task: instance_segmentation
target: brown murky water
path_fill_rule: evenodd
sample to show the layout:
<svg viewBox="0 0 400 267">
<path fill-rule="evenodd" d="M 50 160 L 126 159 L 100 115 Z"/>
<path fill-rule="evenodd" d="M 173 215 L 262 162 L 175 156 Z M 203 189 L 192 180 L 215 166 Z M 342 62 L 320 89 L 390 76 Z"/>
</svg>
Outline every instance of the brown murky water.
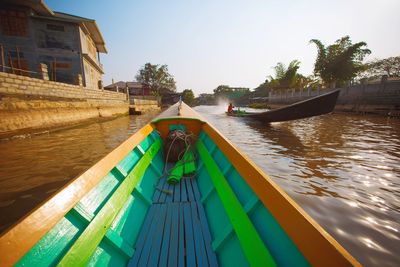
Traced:
<svg viewBox="0 0 400 267">
<path fill-rule="evenodd" d="M 225 107 L 207 107 L 201 106 L 194 108 L 205 117 L 244 152 L 331 234 L 363 264 L 369 266 L 400 266 L 400 257 L 398 253 L 400 240 L 400 120 L 377 117 L 334 114 L 290 122 L 276 123 L 269 126 L 239 118 L 228 117 L 224 115 Z M 142 116 L 126 117 L 107 122 L 93 124 L 46 135 L 0 142 L 0 231 L 19 218 L 62 186 L 71 179 L 87 169 L 151 119 L 154 114 Z"/>
</svg>

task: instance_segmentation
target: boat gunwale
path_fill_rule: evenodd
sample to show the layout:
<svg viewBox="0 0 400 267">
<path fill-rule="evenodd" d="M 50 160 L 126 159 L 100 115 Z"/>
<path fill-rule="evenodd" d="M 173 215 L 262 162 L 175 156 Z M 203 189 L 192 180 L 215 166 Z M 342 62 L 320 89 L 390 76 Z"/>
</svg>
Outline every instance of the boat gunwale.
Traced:
<svg viewBox="0 0 400 267">
<path fill-rule="evenodd" d="M 189 117 L 184 117 L 174 116 L 176 117 L 161 118 L 157 118 L 151 121 L 152 124 L 157 124 L 164 121 L 179 120 L 197 121 L 202 124 L 206 123 L 205 121 L 199 118 Z"/>
<path fill-rule="evenodd" d="M 16 263 L 51 229 L 91 190 L 124 158 L 150 134 L 155 130 L 155 126 L 149 123 L 144 126 L 138 131 L 88 169 L 69 182 L 44 201 L 38 206 L 11 226 L 1 234 L 0 239 L 1 262 L 6 266 L 11 266 Z"/>
</svg>

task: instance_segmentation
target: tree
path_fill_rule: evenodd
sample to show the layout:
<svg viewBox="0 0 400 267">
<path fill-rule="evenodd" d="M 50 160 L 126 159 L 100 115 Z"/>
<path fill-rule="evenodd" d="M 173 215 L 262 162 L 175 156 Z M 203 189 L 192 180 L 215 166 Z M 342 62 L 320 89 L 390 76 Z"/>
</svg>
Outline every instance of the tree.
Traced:
<svg viewBox="0 0 400 267">
<path fill-rule="evenodd" d="M 222 98 L 233 99 L 238 98 L 250 92 L 250 90 L 249 88 L 239 87 L 231 87 L 227 85 L 219 85 L 216 89 L 212 90 L 214 91 L 214 96 Z"/>
<path fill-rule="evenodd" d="M 227 85 L 220 85 L 215 89 L 213 90 L 214 94 L 214 95 L 219 96 L 229 94 L 233 91 L 232 88 L 231 88 Z"/>
<path fill-rule="evenodd" d="M 275 77 L 269 76 L 270 82 L 268 83 L 269 87 L 273 89 L 294 88 L 299 87 L 301 84 L 301 79 L 305 77 L 297 73 L 298 68 L 299 70 L 300 61 L 296 60 L 294 60 L 289 63 L 289 65 L 286 69 L 286 67 L 283 63 L 279 62 L 275 67 L 273 67 L 275 71 Z"/>
<path fill-rule="evenodd" d="M 269 83 L 268 78 L 265 82 L 261 83 L 258 87 L 254 88 L 253 93 L 254 95 L 267 96 L 269 92 L 269 88 L 270 89 L 268 85 Z"/>
<path fill-rule="evenodd" d="M 136 76 L 136 80 L 149 86 L 150 90 L 154 95 L 159 96 L 166 92 L 176 92 L 176 83 L 172 75 L 168 73 L 168 65 L 157 65 L 159 64 L 154 65 L 150 63 L 146 63 L 138 72 Z"/>
<path fill-rule="evenodd" d="M 195 99 L 193 91 L 190 89 L 185 89 L 182 93 L 182 100 L 187 104 L 190 106 L 194 104 L 194 97 Z"/>
<path fill-rule="evenodd" d="M 377 59 L 366 64 L 365 65 L 366 69 L 357 77 L 362 78 L 370 79 L 379 78 L 384 75 L 386 75 L 389 77 L 400 77 L 400 56 L 396 56 L 398 57 L 391 57 L 384 59 L 377 60 L 379 59 Z"/>
<path fill-rule="evenodd" d="M 349 81 L 365 68 L 362 62 L 365 56 L 371 53 L 371 51 L 365 47 L 368 45 L 364 42 L 359 42 L 354 44 L 353 45 L 349 36 L 344 36 L 333 44 L 325 47 L 320 40 L 314 39 L 310 40 L 310 43 L 313 43 L 317 46 L 318 52 L 314 67 L 314 74 L 322 78 L 325 84 L 333 88 L 338 84 L 342 84 Z"/>
</svg>

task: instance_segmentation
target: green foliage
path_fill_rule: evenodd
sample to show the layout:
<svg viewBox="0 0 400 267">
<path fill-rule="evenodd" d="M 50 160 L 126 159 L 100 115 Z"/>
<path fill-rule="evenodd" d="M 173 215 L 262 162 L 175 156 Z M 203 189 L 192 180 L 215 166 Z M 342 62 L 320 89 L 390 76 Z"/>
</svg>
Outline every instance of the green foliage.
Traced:
<svg viewBox="0 0 400 267">
<path fill-rule="evenodd" d="M 301 84 L 300 88 L 313 88 L 315 89 L 321 87 L 322 82 L 320 78 L 313 75 L 308 75 L 310 76 L 302 77 L 300 84 Z"/>
<path fill-rule="evenodd" d="M 389 77 L 400 77 L 400 56 L 396 56 L 398 57 L 390 57 L 385 59 L 375 60 L 365 64 L 365 69 L 358 77 L 358 78 L 363 79 L 374 79 L 379 78 L 384 75 L 386 75 Z"/>
<path fill-rule="evenodd" d="M 214 105 L 216 104 L 216 100 L 213 94 L 202 93 L 204 94 L 199 94 L 199 95 L 196 99 L 195 97 L 194 105 Z"/>
<path fill-rule="evenodd" d="M 318 52 L 317 58 L 314 67 L 314 74 L 318 76 L 323 80 L 325 84 L 330 85 L 330 87 L 336 87 L 336 85 L 349 81 L 365 68 L 362 62 L 365 56 L 371 53 L 371 51 L 365 47 L 368 45 L 364 42 L 359 42 L 354 44 L 353 45 L 349 36 L 344 36 L 333 44 L 325 47 L 320 40 L 314 39 L 310 40 L 310 43 L 313 43 L 317 46 Z"/>
<path fill-rule="evenodd" d="M 254 88 L 253 93 L 254 95 L 259 96 L 268 96 L 269 91 L 269 87 L 268 85 L 269 81 L 267 79 L 265 82 L 260 84 L 258 87 Z"/>
<path fill-rule="evenodd" d="M 230 86 L 224 85 L 220 85 L 215 89 L 213 91 L 215 96 L 216 95 L 221 95 L 225 94 L 230 93 L 232 92 L 232 88 L 228 87 Z"/>
<path fill-rule="evenodd" d="M 300 61 L 296 60 L 294 60 L 289 63 L 289 65 L 286 69 L 286 67 L 283 63 L 279 62 L 274 68 L 275 72 L 275 77 L 269 76 L 270 81 L 271 80 L 268 84 L 269 87 L 273 89 L 296 88 L 300 86 L 301 86 L 302 81 L 300 80 L 304 78 L 305 77 L 300 74 L 297 73 L 298 68 L 299 70 Z"/>
<path fill-rule="evenodd" d="M 182 93 L 182 100 L 187 104 L 190 106 L 192 106 L 194 103 L 194 99 L 195 99 L 193 91 L 190 89 L 185 89 Z"/>
<path fill-rule="evenodd" d="M 248 106 L 251 108 L 258 109 L 265 109 L 269 108 L 267 104 L 268 103 L 262 102 L 258 102 L 254 103 L 250 103 Z"/>
<path fill-rule="evenodd" d="M 226 85 L 221 85 L 214 89 L 214 95 L 217 97 L 221 97 L 231 99 L 235 99 L 239 98 L 245 94 L 249 93 L 250 91 L 250 89 L 249 88 L 237 87 L 230 87 Z"/>
<path fill-rule="evenodd" d="M 163 94 L 163 93 L 174 92 L 176 91 L 176 83 L 172 75 L 168 73 L 168 65 L 157 65 L 159 64 L 154 65 L 150 63 L 146 63 L 138 72 L 136 76 L 137 81 L 148 85 L 151 91 L 154 95 L 159 96 Z"/>
</svg>

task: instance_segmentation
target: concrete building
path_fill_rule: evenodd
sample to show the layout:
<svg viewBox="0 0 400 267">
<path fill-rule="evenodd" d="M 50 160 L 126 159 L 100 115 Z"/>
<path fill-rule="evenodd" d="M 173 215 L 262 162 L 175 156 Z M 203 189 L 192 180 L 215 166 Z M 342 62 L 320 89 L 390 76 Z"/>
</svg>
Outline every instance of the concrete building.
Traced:
<svg viewBox="0 0 400 267">
<path fill-rule="evenodd" d="M 127 93 L 126 92 L 126 88 L 130 89 L 129 90 L 129 95 L 132 96 L 147 96 L 151 95 L 150 88 L 145 84 L 138 82 L 129 82 L 119 81 L 104 87 L 104 89 L 112 91 L 121 92 Z"/>
<path fill-rule="evenodd" d="M 95 20 L 53 11 L 41 0 L 1 0 L 0 5 L 0 66 L 0 71 L 23 75 L 38 78 L 42 77 L 42 72 L 45 65 L 39 68 L 41 62 L 47 65 L 49 80 L 73 84 L 82 84 L 86 87 L 93 88 L 102 88 L 101 82 L 104 71 L 100 59 L 100 53 L 107 53 L 104 40 Z"/>
</svg>

